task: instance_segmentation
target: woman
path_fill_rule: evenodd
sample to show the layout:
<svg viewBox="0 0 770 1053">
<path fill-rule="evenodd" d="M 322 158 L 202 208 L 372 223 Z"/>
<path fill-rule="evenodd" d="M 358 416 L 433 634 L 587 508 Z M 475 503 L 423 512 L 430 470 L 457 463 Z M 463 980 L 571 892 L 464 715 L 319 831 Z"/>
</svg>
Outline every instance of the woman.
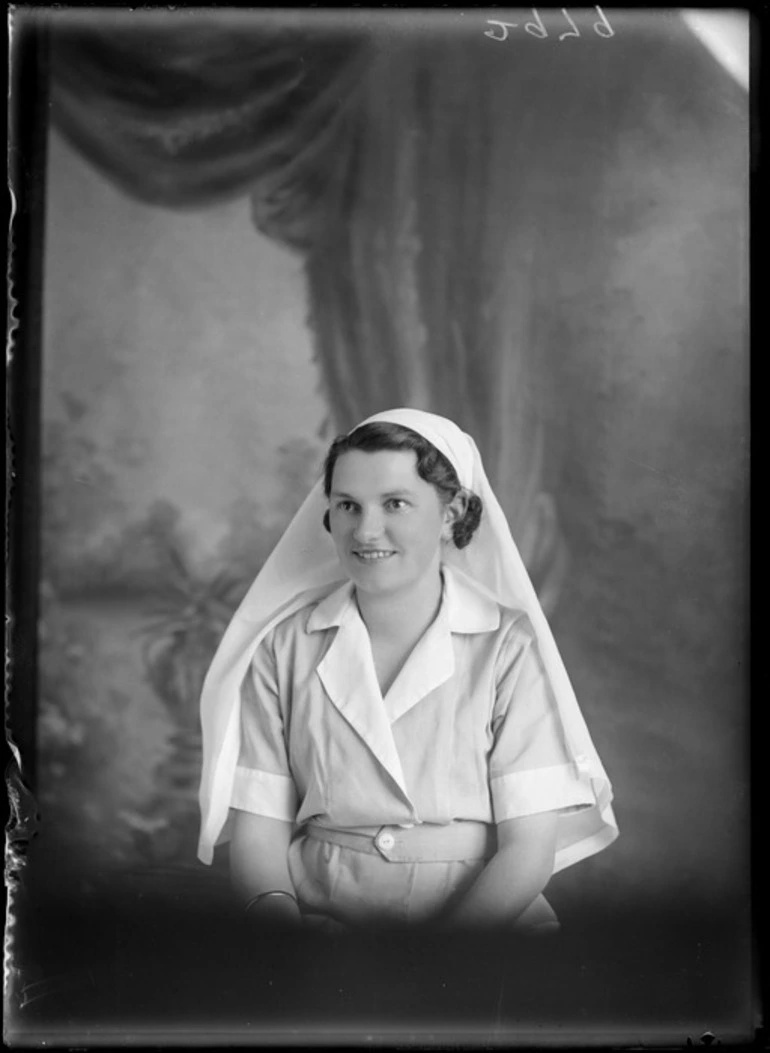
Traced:
<svg viewBox="0 0 770 1053">
<path fill-rule="evenodd" d="M 230 837 L 233 884 L 250 916 L 290 922 L 318 918 L 348 925 L 376 921 L 553 928 L 559 924 L 541 893 L 553 872 L 603 848 L 617 836 L 610 785 L 586 728 L 563 665 L 473 441 L 447 419 L 404 408 L 379 414 L 333 443 L 320 480 L 272 553 L 229 627 L 204 684 L 201 860 L 210 863 L 215 842 Z"/>
</svg>

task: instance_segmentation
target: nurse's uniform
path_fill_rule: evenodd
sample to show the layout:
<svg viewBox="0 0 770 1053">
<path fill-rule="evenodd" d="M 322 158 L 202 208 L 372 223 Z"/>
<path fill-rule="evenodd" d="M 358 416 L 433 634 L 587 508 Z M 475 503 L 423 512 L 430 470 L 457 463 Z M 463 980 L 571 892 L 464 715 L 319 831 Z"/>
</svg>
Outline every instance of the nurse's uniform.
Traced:
<svg viewBox="0 0 770 1053">
<path fill-rule="evenodd" d="M 445 566 L 441 608 L 383 699 L 378 685 L 368 634 L 356 607 L 352 584 L 345 584 L 320 602 L 296 612 L 273 629 L 258 648 L 242 687 L 241 747 L 231 807 L 301 824 L 290 850 L 290 871 L 302 909 L 355 923 L 369 918 L 405 922 L 429 920 L 463 895 L 495 850 L 494 823 L 543 811 L 589 807 L 595 802 L 590 782 L 566 751 L 555 701 L 527 614 L 500 607 L 459 573 Z M 520 917 L 519 926 L 554 923 L 555 916 L 542 896 Z M 448 849 L 436 827 L 454 823 L 455 848 Z"/>
<path fill-rule="evenodd" d="M 550 810 L 558 813 L 554 873 L 607 847 L 617 836 L 610 781 L 596 752 L 553 637 L 472 438 L 448 420 L 422 411 L 399 409 L 369 419 L 404 425 L 422 435 L 449 459 L 462 485 L 480 496 L 484 514 L 468 547 L 445 546 L 442 565 L 443 591 L 438 615 L 423 635 L 384 697 L 379 688 L 368 634 L 322 519 L 327 503 L 318 481 L 266 562 L 229 625 L 206 678 L 201 703 L 203 746 L 199 859 L 211 864 L 215 846 L 229 837 L 233 808 L 298 824 L 289 851 L 289 868 L 303 913 L 325 915 L 350 923 L 372 919 L 412 922 L 436 918 L 469 888 L 496 849 L 495 823 Z M 541 895 L 518 919 L 517 926 L 558 924 L 549 905 Z"/>
</svg>

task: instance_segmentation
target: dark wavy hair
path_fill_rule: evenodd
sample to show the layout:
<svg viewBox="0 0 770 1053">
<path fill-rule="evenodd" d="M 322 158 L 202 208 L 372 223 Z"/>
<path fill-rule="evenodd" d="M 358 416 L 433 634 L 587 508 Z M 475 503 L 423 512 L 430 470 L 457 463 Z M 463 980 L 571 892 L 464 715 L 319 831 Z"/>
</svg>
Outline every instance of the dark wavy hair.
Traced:
<svg viewBox="0 0 770 1053">
<path fill-rule="evenodd" d="M 462 517 L 453 524 L 453 540 L 456 547 L 461 549 L 468 545 L 480 523 L 482 512 L 482 502 L 477 495 L 462 487 L 454 468 L 447 458 L 431 443 L 418 433 L 404 426 L 388 422 L 373 422 L 362 425 L 347 435 L 338 436 L 332 443 L 325 460 L 323 476 L 325 497 L 330 497 L 334 468 L 337 460 L 342 454 L 354 450 L 373 452 L 385 450 L 410 450 L 415 452 L 417 459 L 417 472 L 422 479 L 435 487 L 442 503 L 447 504 L 461 491 L 466 495 L 466 509 Z M 324 528 L 330 529 L 328 510 L 324 517 Z"/>
</svg>

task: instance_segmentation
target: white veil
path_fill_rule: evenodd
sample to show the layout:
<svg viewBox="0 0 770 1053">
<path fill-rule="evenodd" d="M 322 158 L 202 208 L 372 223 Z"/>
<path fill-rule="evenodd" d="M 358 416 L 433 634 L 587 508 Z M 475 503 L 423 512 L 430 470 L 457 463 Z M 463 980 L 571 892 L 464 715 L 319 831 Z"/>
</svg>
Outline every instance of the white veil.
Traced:
<svg viewBox="0 0 770 1053">
<path fill-rule="evenodd" d="M 443 560 L 472 579 L 504 606 L 525 610 L 530 617 L 559 708 L 566 746 L 578 777 L 590 784 L 595 804 L 581 810 L 560 812 L 555 872 L 603 849 L 617 837 L 618 831 L 611 805 L 612 788 L 592 741 L 554 639 L 497 498 L 489 485 L 475 441 L 448 419 L 419 410 L 399 409 L 378 414 L 361 423 L 380 421 L 403 425 L 422 435 L 446 456 L 457 472 L 461 485 L 481 497 L 483 511 L 480 525 L 470 544 L 461 551 L 448 544 Z M 201 701 L 203 764 L 199 797 L 202 816 L 198 855 L 203 863 L 212 863 L 214 846 L 228 838 L 228 815 L 240 744 L 240 688 L 255 650 L 268 631 L 286 616 L 328 593 L 345 579 L 331 538 L 321 525 L 327 502 L 319 479 L 260 571 L 225 632 L 204 683 Z"/>
</svg>

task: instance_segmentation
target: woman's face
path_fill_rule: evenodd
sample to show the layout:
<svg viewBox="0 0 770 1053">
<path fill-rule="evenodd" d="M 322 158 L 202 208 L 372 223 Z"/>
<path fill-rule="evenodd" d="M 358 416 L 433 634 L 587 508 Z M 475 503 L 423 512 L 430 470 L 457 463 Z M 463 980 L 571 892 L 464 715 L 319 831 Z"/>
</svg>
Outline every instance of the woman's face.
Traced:
<svg viewBox="0 0 770 1053">
<path fill-rule="evenodd" d="M 368 452 L 353 450 L 340 455 L 335 465 L 332 479 L 329 514 L 331 532 L 342 566 L 358 589 L 373 593 L 402 595 L 439 575 L 442 536 L 447 537 L 456 512 L 453 504 L 444 506 L 435 487 L 418 476 L 416 453 L 404 450 Z"/>
</svg>

